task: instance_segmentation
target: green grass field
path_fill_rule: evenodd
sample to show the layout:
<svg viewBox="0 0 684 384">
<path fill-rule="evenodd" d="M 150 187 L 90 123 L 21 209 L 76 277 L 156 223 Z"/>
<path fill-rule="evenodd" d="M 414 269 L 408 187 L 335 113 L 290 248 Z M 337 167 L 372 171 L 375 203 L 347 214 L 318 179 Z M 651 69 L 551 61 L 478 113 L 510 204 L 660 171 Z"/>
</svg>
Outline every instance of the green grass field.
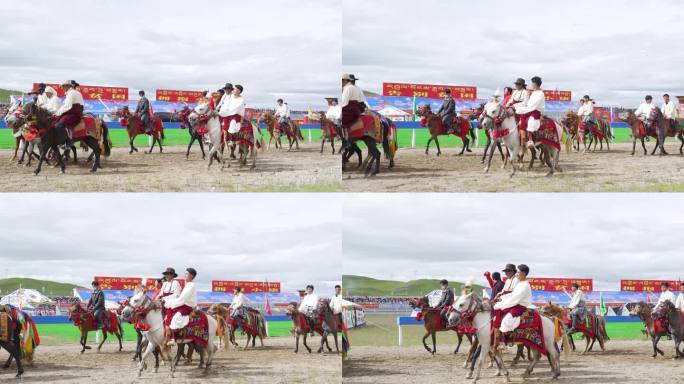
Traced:
<svg viewBox="0 0 684 384">
<path fill-rule="evenodd" d="M 49 296 L 71 296 L 73 293 L 73 289 L 78 287 L 78 286 L 71 284 L 25 278 L 9 278 L 7 279 L 0 279 L 0 296 L 10 293 L 17 289 L 21 288 L 34 289 Z"/>
<path fill-rule="evenodd" d="M 398 140 L 400 148 L 407 148 L 411 146 L 412 130 L 410 129 L 398 129 Z M 439 137 L 440 147 L 445 148 L 462 147 L 462 141 L 451 134 L 449 137 L 441 136 Z M 421 148 L 425 148 L 430 137 L 429 132 L 425 129 L 416 129 L 416 147 Z M 629 128 L 614 128 L 615 137 L 612 142 L 630 142 L 631 140 Z M 482 148 L 486 143 L 486 137 L 480 130 L 479 140 L 479 144 Z M 435 143 L 431 143 L 430 147 L 436 149 Z"/>
<path fill-rule="evenodd" d="M 78 328 L 71 324 L 37 324 L 38 333 L 41 339 L 41 343 L 48 345 L 62 344 L 74 342 L 78 342 L 80 335 Z M 273 322 L 268 322 L 268 334 L 273 337 L 288 336 L 292 325 L 290 321 L 275 321 Z M 125 341 L 136 341 L 136 333 L 131 324 L 123 324 Z M 95 339 L 95 333 L 90 333 L 88 337 L 92 343 Z M 107 342 L 116 342 L 116 337 L 108 337 Z M 235 335 L 237 339 L 244 339 L 244 336 L 239 333 Z"/>
<path fill-rule="evenodd" d="M 396 320 L 397 314 L 372 314 L 366 313 L 367 326 L 356 329 L 349 330 L 350 341 L 352 346 L 398 346 L 398 328 L 396 324 Z M 627 323 L 609 323 L 607 325 L 607 332 L 610 338 L 614 340 L 632 340 L 641 339 L 646 340 L 646 337 L 641 334 L 641 329 L 644 329 L 643 324 L 639 322 Z M 403 346 L 422 346 L 422 338 L 425 333 L 424 326 L 402 326 L 403 338 Z M 448 349 L 452 349 L 457 343 L 457 338 L 455 332 L 441 332 L 437 334 L 437 339 L 438 351 L 442 345 L 442 349 L 446 348 L 445 345 L 449 345 Z M 582 337 L 578 335 L 573 338 L 578 339 Z M 431 339 L 428 338 L 428 344 L 431 344 Z"/>
<path fill-rule="evenodd" d="M 348 296 L 422 296 L 440 287 L 439 280 L 433 279 L 422 279 L 405 282 L 402 281 L 380 280 L 361 276 L 349 275 L 342 275 L 343 295 Z M 451 288 L 456 288 L 456 292 L 461 292 L 464 284 L 460 282 L 451 282 L 450 280 L 449 284 Z M 481 291 L 485 287 L 474 285 L 476 291 Z"/>
<path fill-rule="evenodd" d="M 165 134 L 164 145 L 181 145 L 186 146 L 189 142 L 189 134 L 187 130 L 175 129 L 166 129 Z M 111 137 L 114 147 L 128 147 L 128 139 L 127 132 L 123 129 L 110 129 Z M 0 149 L 14 148 L 15 140 L 9 129 L 0 129 Z M 135 145 L 139 148 L 148 146 L 148 136 L 141 135 L 135 138 Z M 321 133 L 319 129 L 311 129 L 311 135 L 312 141 L 319 142 Z M 309 135 L 308 130 L 304 130 L 303 133 L 306 143 L 308 141 Z M 267 132 L 263 130 L 265 142 L 268 142 L 269 136 Z M 282 139 L 281 142 L 287 143 L 287 140 Z"/>
</svg>

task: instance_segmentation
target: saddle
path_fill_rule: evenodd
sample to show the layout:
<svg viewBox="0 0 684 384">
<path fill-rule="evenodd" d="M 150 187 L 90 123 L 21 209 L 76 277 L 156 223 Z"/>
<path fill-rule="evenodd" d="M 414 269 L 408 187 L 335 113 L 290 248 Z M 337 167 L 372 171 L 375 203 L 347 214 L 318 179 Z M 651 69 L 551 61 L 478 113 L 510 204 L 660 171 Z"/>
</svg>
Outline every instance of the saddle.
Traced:
<svg viewBox="0 0 684 384">
<path fill-rule="evenodd" d="M 71 135 L 74 140 L 80 139 L 89 136 L 99 140 L 102 132 L 101 128 L 97 122 L 95 117 L 91 116 L 83 116 L 81 120 L 72 130 Z"/>
<path fill-rule="evenodd" d="M 187 342 L 194 342 L 204 347 L 208 346 L 209 338 L 209 328 L 207 315 L 201 311 L 193 310 L 188 317 L 189 317 L 189 321 L 187 325 L 180 329 L 173 331 L 174 337 L 177 340 L 183 340 Z"/>
<path fill-rule="evenodd" d="M 528 132 L 534 143 L 539 143 L 547 145 L 552 147 L 559 151 L 560 151 L 560 138 L 558 134 L 554 120 L 550 118 L 543 114 L 540 124 L 540 128 L 535 132 Z"/>
<path fill-rule="evenodd" d="M 543 332 L 542 319 L 541 315 L 536 310 L 530 309 L 526 309 L 520 317 L 520 325 L 514 330 L 508 333 L 502 333 L 503 341 L 507 343 L 517 343 L 536 350 L 545 355 L 547 354 L 546 346 Z M 492 343 L 496 339 L 492 336 Z M 498 330 L 492 327 L 492 331 Z"/>
<path fill-rule="evenodd" d="M 0 313 L 0 341 L 8 342 L 12 341 L 12 337 L 13 331 L 9 328 L 11 327 L 10 322 L 11 318 L 9 313 L 4 311 Z"/>
</svg>

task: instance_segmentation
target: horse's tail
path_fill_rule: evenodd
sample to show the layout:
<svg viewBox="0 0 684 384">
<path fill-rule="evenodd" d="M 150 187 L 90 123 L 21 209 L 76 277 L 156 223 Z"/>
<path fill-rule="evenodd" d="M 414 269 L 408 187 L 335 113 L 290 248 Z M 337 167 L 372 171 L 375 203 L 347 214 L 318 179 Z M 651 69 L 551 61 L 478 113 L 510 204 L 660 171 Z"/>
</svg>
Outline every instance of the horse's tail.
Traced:
<svg viewBox="0 0 684 384">
<path fill-rule="evenodd" d="M 259 313 L 258 318 L 258 334 L 262 337 L 267 337 L 267 330 L 266 326 L 265 317 L 262 313 Z"/>
<path fill-rule="evenodd" d="M 297 135 L 299 139 L 299 140 L 303 141 L 304 139 L 302 132 L 301 126 L 299 126 L 299 124 L 294 125 L 296 126 Z"/>
<path fill-rule="evenodd" d="M 562 343 L 563 355 L 566 357 L 568 357 L 570 353 L 571 349 L 568 332 L 567 333 L 567 329 L 563 324 L 562 329 L 562 336 L 561 334 L 562 339 Z M 562 321 L 559 320 L 558 321 L 562 324 Z"/>
<path fill-rule="evenodd" d="M 102 121 L 102 135 L 103 155 L 108 158 L 111 154 L 111 142 L 109 134 L 109 130 L 108 126 L 106 122 Z"/>
</svg>

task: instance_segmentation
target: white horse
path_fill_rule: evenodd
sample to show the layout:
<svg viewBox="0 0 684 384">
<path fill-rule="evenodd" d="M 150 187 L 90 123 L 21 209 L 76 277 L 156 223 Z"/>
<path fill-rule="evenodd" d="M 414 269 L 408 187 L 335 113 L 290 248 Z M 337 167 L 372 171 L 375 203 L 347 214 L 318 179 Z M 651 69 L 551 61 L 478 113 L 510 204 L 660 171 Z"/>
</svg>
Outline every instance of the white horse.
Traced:
<svg viewBox="0 0 684 384">
<path fill-rule="evenodd" d="M 176 359 L 169 354 L 166 346 L 166 342 L 163 316 L 159 303 L 151 300 L 144 290 L 138 289 L 129 301 L 129 306 L 124 309 L 124 312 L 131 311 L 136 311 L 143 314 L 143 322 L 149 325 L 149 330 L 141 332 L 149 342 L 144 352 L 138 365 L 139 371 L 137 376 L 141 376 L 146 366 L 145 362 L 150 353 L 154 351 L 156 346 L 160 348 L 162 358 L 170 364 L 170 377 L 173 377 L 176 367 Z M 206 353 L 206 360 L 205 369 L 209 368 L 213 360 L 213 356 L 217 349 L 216 345 L 217 323 L 213 317 L 207 315 L 208 325 L 208 333 L 209 337 L 207 348 L 196 348 L 204 358 Z M 191 344 L 182 340 L 177 340 L 177 344 Z"/>
<path fill-rule="evenodd" d="M 512 170 L 511 177 L 515 176 L 516 168 L 516 161 L 519 153 L 520 147 L 519 135 L 514 114 L 502 107 L 500 103 L 489 103 L 485 106 L 482 124 L 483 128 L 490 131 L 492 139 L 489 152 L 489 159 L 484 170 L 485 174 L 489 171 L 495 148 L 500 144 L 505 145 L 508 150 L 508 153 L 504 160 L 503 169 L 505 169 L 507 162 L 511 159 Z M 508 133 L 495 139 L 496 131 L 503 131 L 502 135 L 507 129 Z"/>
<path fill-rule="evenodd" d="M 210 168 L 213 162 L 214 158 L 221 163 L 223 162 L 223 148 L 221 138 L 221 129 L 219 117 L 210 108 L 208 104 L 199 104 L 187 117 L 195 119 L 202 115 L 207 115 L 211 116 L 207 122 L 208 131 L 207 135 L 210 146 L 209 155 L 209 161 L 208 168 Z"/>
<path fill-rule="evenodd" d="M 472 379 L 475 384 L 480 377 L 482 367 L 485 357 L 489 355 L 491 339 L 491 310 L 488 304 L 483 303 L 482 299 L 471 293 L 466 295 L 460 296 L 453 306 L 455 310 L 451 313 L 451 317 L 450 321 L 461 321 L 463 317 L 472 317 L 472 324 L 476 329 L 479 346 L 474 353 L 473 361 L 467 379 Z M 541 316 L 545 344 L 554 380 L 560 376 L 560 354 L 557 349 L 555 341 L 555 327 L 553 321 L 547 317 Z M 502 354 L 495 348 L 493 351 L 494 360 L 498 367 L 497 376 L 501 375 L 502 371 L 506 378 L 506 382 L 510 382 L 509 373 L 504 364 Z M 533 360 L 526 369 L 523 377 L 529 376 L 540 359 L 540 353 L 532 348 L 534 356 Z M 564 333 L 564 345 L 567 345 L 567 337 Z M 473 380 L 473 372 L 477 364 L 477 371 Z"/>
</svg>

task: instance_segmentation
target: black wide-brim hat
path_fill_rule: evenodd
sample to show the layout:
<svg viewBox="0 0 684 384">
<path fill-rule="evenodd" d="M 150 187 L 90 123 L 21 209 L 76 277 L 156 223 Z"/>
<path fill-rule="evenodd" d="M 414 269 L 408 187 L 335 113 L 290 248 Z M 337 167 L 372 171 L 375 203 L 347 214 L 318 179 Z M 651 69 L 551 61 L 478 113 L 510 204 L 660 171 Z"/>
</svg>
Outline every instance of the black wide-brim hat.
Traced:
<svg viewBox="0 0 684 384">
<path fill-rule="evenodd" d="M 510 272 L 516 272 L 517 270 L 516 266 L 513 264 L 506 264 L 505 268 L 501 271 L 504 272 L 512 271 Z"/>
<path fill-rule="evenodd" d="M 526 85 L 526 83 L 524 79 L 520 78 L 519 78 L 513 83 L 516 85 Z"/>
<path fill-rule="evenodd" d="M 174 268 L 169 267 L 161 274 L 164 275 L 173 275 L 174 278 L 178 277 L 178 274 L 176 273 Z"/>
</svg>

